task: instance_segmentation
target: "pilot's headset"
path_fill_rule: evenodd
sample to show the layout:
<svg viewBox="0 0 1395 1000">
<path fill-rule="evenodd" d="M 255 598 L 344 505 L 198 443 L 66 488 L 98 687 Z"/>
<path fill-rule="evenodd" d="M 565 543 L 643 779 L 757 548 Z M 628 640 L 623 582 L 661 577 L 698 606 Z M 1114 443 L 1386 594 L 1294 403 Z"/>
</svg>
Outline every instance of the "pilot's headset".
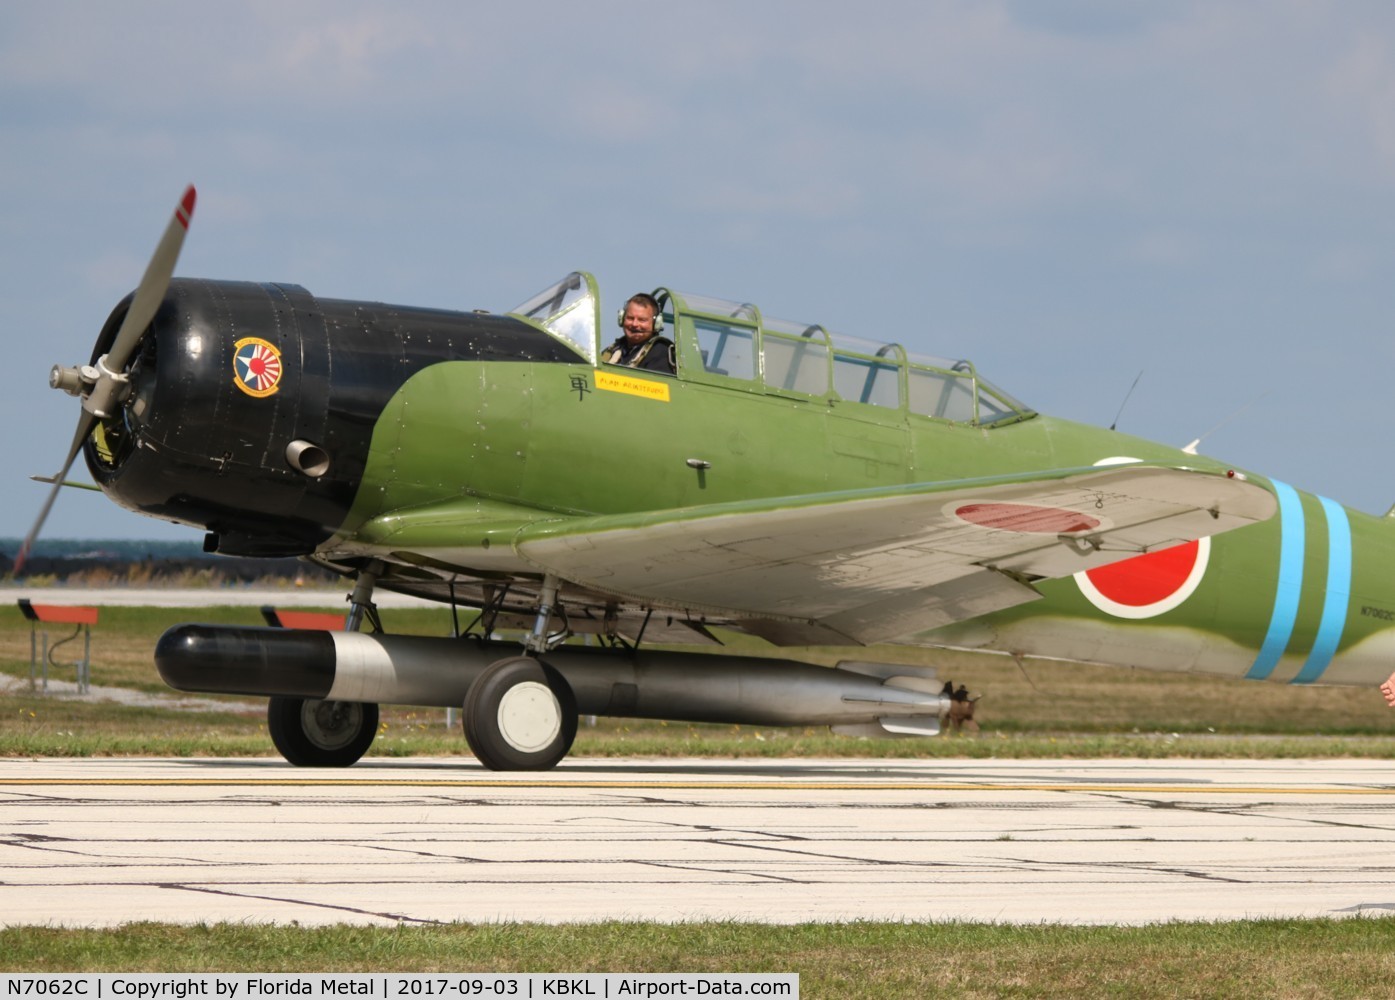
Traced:
<svg viewBox="0 0 1395 1000">
<path fill-rule="evenodd" d="M 652 328 L 651 333 L 658 334 L 664 331 L 664 321 L 662 312 L 662 308 L 656 305 L 653 315 Z M 617 312 L 617 326 L 624 330 L 624 314 L 625 310 L 622 306 Z"/>
</svg>

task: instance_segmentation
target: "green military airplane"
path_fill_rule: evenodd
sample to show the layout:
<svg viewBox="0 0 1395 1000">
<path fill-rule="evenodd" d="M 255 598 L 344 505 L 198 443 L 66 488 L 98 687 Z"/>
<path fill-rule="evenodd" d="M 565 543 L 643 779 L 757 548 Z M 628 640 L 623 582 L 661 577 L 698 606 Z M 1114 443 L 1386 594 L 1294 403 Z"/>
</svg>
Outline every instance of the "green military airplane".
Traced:
<svg viewBox="0 0 1395 1000">
<path fill-rule="evenodd" d="M 337 633 L 182 625 L 161 637 L 155 661 L 174 688 L 270 696 L 269 729 L 280 752 L 295 765 L 350 765 L 373 741 L 379 703 L 462 706 L 468 744 L 491 769 L 546 769 L 568 753 L 580 714 L 779 725 L 823 724 L 862 735 L 933 735 L 952 706 L 932 672 L 865 661 L 862 648 L 875 642 L 973 650 L 1295 683 L 1378 684 L 1395 655 L 1395 595 L 1386 578 L 1395 534 L 1388 521 L 1187 451 L 1042 415 L 987 381 L 970 362 L 941 360 L 763 315 L 757 306 L 663 289 L 628 302 L 612 345 L 592 276 L 573 272 L 507 314 L 462 313 L 318 298 L 299 286 L 171 278 L 195 199 L 189 188 L 139 288 L 112 312 L 87 366 L 55 367 L 50 382 L 81 399 L 81 421 L 26 552 L 79 450 L 101 489 L 128 509 L 205 529 L 210 552 L 299 556 L 354 578 L 347 629 Z M 372 600 L 376 586 L 473 609 L 473 621 L 453 638 L 417 638 L 386 633 Z M 752 634 L 780 647 L 843 645 L 848 658 L 834 670 L 788 660 L 717 655 L 716 627 Z M 656 651 L 655 645 L 698 644 L 699 652 Z"/>
</svg>

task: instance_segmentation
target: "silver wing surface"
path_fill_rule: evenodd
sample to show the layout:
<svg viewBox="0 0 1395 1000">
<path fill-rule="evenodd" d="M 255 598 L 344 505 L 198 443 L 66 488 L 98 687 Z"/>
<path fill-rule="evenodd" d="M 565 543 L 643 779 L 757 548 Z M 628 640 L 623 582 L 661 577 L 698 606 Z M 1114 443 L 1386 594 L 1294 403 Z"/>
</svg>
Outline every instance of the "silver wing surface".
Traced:
<svg viewBox="0 0 1395 1000">
<path fill-rule="evenodd" d="M 1266 487 L 1237 477 L 1179 467 L 1134 464 L 741 502 L 668 511 L 544 521 L 520 529 L 513 548 L 526 561 L 573 584 L 640 604 L 727 619 L 776 641 L 868 643 L 895 639 L 1039 598 L 1033 581 L 1057 578 L 1265 520 L 1276 512 L 1276 499 Z"/>
</svg>

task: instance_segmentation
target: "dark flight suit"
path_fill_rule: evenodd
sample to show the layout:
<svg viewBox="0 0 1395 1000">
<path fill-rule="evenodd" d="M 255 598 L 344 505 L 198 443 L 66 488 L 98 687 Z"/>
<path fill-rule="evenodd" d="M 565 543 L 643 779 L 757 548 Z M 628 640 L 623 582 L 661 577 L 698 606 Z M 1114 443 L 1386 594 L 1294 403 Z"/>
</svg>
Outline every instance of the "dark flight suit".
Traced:
<svg viewBox="0 0 1395 1000">
<path fill-rule="evenodd" d="M 637 345 L 631 345 L 623 336 L 616 341 L 602 352 L 602 359 L 609 363 L 667 374 L 676 374 L 675 348 L 672 341 L 662 336 L 656 335 Z"/>
</svg>

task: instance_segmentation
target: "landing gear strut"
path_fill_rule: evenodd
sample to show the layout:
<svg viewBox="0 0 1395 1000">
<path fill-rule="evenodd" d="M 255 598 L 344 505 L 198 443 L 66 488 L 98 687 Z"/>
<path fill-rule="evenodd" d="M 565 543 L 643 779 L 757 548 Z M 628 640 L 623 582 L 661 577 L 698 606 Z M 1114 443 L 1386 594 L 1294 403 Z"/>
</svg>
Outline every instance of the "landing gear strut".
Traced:
<svg viewBox="0 0 1395 1000">
<path fill-rule="evenodd" d="M 354 588 L 349 597 L 351 607 L 345 623 L 345 631 L 359 631 L 365 616 L 376 632 L 383 633 L 383 629 L 376 605 L 372 601 L 372 595 L 376 580 L 383 567 L 380 562 L 372 562 L 357 575 Z"/>
<path fill-rule="evenodd" d="M 268 731 L 276 748 L 288 762 L 297 766 L 346 767 L 358 762 L 376 737 L 379 719 L 378 704 L 282 697 L 272 697 L 269 702 L 267 719 Z M 345 631 L 357 631 L 366 617 L 378 632 L 383 632 L 376 607 L 372 602 L 372 591 L 382 564 L 374 563 L 359 573 L 350 599 L 351 609 L 346 621 Z"/>
<path fill-rule="evenodd" d="M 544 770 L 555 766 L 570 750 L 576 735 L 578 716 L 574 694 L 559 672 L 536 658 L 563 641 L 567 630 L 552 634 L 547 632 L 558 600 L 559 579 L 548 573 L 540 590 L 538 615 L 532 632 L 523 643 L 530 655 L 511 657 L 494 662 L 472 682 L 463 706 L 463 726 L 467 742 L 480 762 L 491 770 Z"/>
</svg>

